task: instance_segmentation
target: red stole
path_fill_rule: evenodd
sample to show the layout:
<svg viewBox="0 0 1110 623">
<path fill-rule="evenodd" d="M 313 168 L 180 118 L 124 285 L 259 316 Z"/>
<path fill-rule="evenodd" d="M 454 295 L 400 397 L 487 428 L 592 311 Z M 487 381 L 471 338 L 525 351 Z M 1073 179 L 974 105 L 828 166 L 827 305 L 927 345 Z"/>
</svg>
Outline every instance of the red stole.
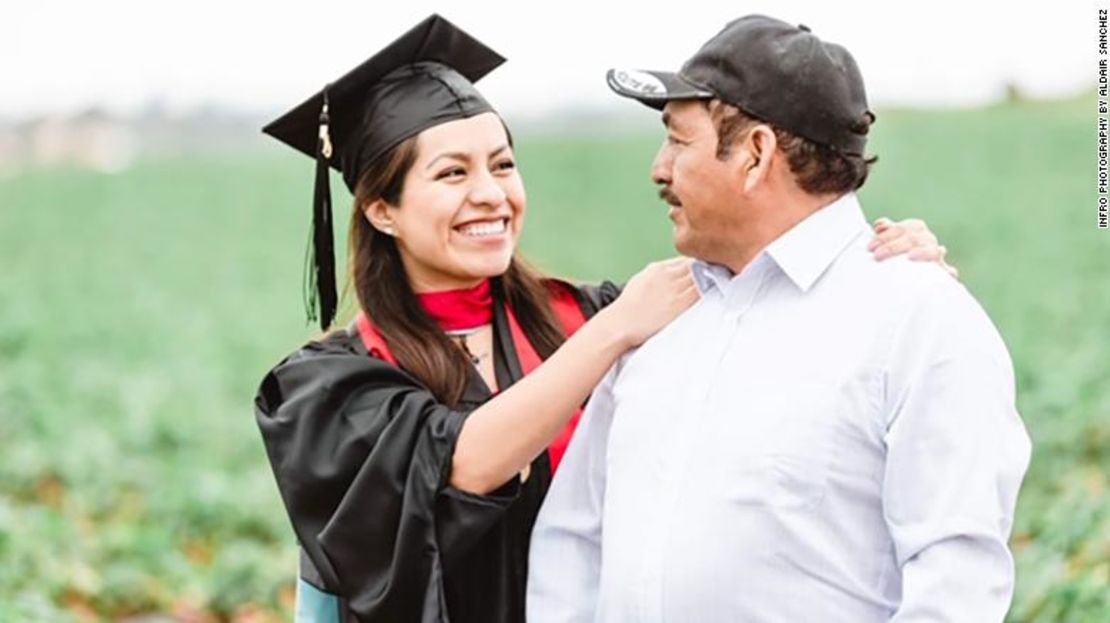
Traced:
<svg viewBox="0 0 1110 623">
<path fill-rule="evenodd" d="M 587 321 L 575 297 L 569 287 L 557 282 L 548 282 L 551 290 L 551 304 L 568 337 L 578 330 Z M 529 374 L 543 362 L 527 338 L 510 307 L 506 304 L 505 309 L 514 346 L 524 375 Z M 356 320 L 358 332 L 370 355 L 397 366 L 397 362 L 379 331 L 364 313 L 360 312 Z M 553 475 L 559 465 L 581 416 L 581 408 L 578 408 L 566 425 L 548 447 L 548 452 Z"/>
</svg>

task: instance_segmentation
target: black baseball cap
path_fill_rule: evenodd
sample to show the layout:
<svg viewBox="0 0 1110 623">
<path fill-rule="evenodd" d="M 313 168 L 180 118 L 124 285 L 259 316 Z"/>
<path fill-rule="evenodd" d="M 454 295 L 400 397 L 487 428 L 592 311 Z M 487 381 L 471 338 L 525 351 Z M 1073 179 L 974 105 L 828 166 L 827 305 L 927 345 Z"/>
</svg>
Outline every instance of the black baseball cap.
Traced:
<svg viewBox="0 0 1110 623">
<path fill-rule="evenodd" d="M 316 320 L 318 303 L 321 328 L 325 331 L 334 317 L 337 299 L 335 283 L 329 168 L 339 171 L 352 193 L 365 169 L 399 143 L 430 127 L 494 110 L 472 84 L 506 61 L 503 57 L 444 18 L 433 14 L 346 74 L 263 128 L 264 132 L 317 161 L 313 209 L 313 244 L 305 295 L 309 320 Z"/>
<path fill-rule="evenodd" d="M 748 15 L 732 21 L 689 59 L 678 72 L 610 69 L 607 74 L 608 84 L 617 94 L 635 99 L 655 109 L 662 109 L 668 101 L 686 99 L 719 99 L 769 123 L 817 143 L 835 148 L 845 153 L 862 156 L 866 145 L 866 133 L 875 116 L 868 107 L 863 80 L 855 60 L 843 46 L 821 40 L 804 25 L 795 26 L 764 15 Z"/>
</svg>

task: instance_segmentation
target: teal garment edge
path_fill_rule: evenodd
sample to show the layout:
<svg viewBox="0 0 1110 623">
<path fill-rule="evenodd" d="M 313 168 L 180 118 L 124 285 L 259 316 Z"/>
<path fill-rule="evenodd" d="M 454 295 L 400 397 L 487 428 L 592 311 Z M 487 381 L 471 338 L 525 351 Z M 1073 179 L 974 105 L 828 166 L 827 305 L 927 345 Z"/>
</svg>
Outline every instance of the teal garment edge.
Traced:
<svg viewBox="0 0 1110 623">
<path fill-rule="evenodd" d="M 339 610 L 339 600 L 336 595 L 322 591 L 299 577 L 297 583 L 296 596 L 295 623 L 340 623 Z"/>
</svg>

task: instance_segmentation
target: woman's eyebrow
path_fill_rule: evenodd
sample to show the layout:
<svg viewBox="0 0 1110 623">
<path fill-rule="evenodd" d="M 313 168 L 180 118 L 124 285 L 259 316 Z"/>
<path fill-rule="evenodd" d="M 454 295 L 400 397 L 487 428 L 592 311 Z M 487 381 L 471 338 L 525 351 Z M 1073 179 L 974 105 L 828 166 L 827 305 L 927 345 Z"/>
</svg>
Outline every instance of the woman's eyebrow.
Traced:
<svg viewBox="0 0 1110 623">
<path fill-rule="evenodd" d="M 468 162 L 470 159 L 469 155 L 463 152 L 446 152 L 438 155 L 430 161 L 426 168 L 427 169 L 431 169 L 434 164 L 441 159 L 446 158 L 456 159 L 461 161 Z"/>
<path fill-rule="evenodd" d="M 454 151 L 455 152 L 445 152 L 438 155 L 430 161 L 426 168 L 426 169 L 431 169 L 436 162 L 442 159 L 447 158 L 459 160 L 465 162 L 470 162 L 470 157 L 467 153 Z M 493 158 L 505 151 L 510 147 L 507 143 L 502 145 L 490 152 L 489 158 Z"/>
</svg>

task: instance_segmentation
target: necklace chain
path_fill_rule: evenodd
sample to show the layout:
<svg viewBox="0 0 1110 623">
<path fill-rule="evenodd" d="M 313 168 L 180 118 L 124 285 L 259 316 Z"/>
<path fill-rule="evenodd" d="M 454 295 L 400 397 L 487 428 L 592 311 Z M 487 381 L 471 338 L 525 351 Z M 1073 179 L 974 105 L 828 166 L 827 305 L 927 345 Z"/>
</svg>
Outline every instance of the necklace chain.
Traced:
<svg viewBox="0 0 1110 623">
<path fill-rule="evenodd" d="M 485 328 L 485 325 L 478 327 L 447 331 L 445 332 L 448 336 L 465 338 L 476 334 Z"/>
<path fill-rule="evenodd" d="M 488 357 L 490 353 L 483 353 L 476 355 L 471 351 L 467 342 L 467 338 L 477 334 L 485 327 L 481 326 L 476 328 L 448 331 L 445 333 L 450 337 L 459 341 L 457 342 L 474 366 L 480 366 L 482 360 Z"/>
</svg>

